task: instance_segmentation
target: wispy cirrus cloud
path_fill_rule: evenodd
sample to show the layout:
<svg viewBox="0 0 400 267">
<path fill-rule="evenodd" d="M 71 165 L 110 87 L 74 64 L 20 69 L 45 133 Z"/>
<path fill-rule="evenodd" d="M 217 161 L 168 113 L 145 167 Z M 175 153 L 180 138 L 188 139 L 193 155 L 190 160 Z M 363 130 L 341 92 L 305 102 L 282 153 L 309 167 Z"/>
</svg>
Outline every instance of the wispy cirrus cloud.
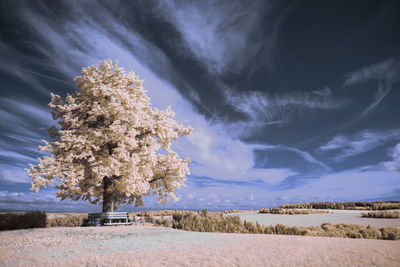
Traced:
<svg viewBox="0 0 400 267">
<path fill-rule="evenodd" d="M 276 123 L 289 121 L 291 117 L 295 114 L 308 109 L 317 109 L 322 110 L 337 109 L 343 107 L 349 103 L 349 100 L 336 97 L 333 95 L 330 88 L 327 87 L 319 90 L 308 92 L 294 92 L 283 94 L 276 94 L 272 95 L 256 91 L 244 92 L 237 92 L 231 89 L 227 88 L 224 91 L 227 103 L 229 103 L 233 108 L 247 116 L 251 120 L 255 121 L 276 122 Z"/>
<path fill-rule="evenodd" d="M 365 116 L 374 110 L 383 100 L 390 92 L 392 88 L 392 84 L 400 80 L 400 62 L 398 58 L 392 58 L 387 60 L 376 63 L 369 66 L 364 67 L 356 71 L 350 73 L 345 76 L 344 86 L 347 87 L 353 86 L 365 83 L 369 81 L 373 80 L 378 82 L 378 88 L 374 97 L 374 101 L 361 113 L 361 116 Z"/>
<path fill-rule="evenodd" d="M 283 145 L 279 145 L 259 144 L 253 144 L 251 145 L 253 149 L 262 150 L 275 150 L 286 151 L 291 152 L 295 154 L 300 158 L 304 160 L 309 163 L 318 167 L 318 173 L 320 174 L 324 174 L 329 173 L 333 171 L 332 168 L 325 163 L 319 160 L 310 154 L 309 152 L 301 150 L 297 148 L 287 146 Z"/>
<path fill-rule="evenodd" d="M 392 158 L 392 160 L 391 161 L 383 162 L 383 167 L 384 165 L 385 170 L 392 171 L 396 171 L 400 172 L 400 143 L 390 150 L 390 154 Z"/>
<path fill-rule="evenodd" d="M 325 201 L 329 200 L 334 201 L 343 201 L 366 200 L 379 199 L 385 196 L 395 196 L 395 190 L 392 185 L 399 184 L 400 173 L 388 173 L 378 169 L 362 168 L 359 168 L 333 173 L 321 176 L 319 179 L 312 180 L 308 183 L 302 186 L 280 192 L 281 196 L 285 196 L 288 202 L 292 202 L 305 201 L 309 202 L 314 201 Z"/>
<path fill-rule="evenodd" d="M 191 158 L 192 162 L 190 167 L 192 175 L 208 177 L 218 180 L 229 181 L 229 180 L 245 182 L 249 180 L 258 180 L 263 181 L 267 184 L 275 184 L 296 173 L 287 168 L 283 169 L 274 168 L 270 169 L 255 168 L 255 159 L 252 147 L 229 133 L 225 126 L 225 122 L 216 120 L 210 121 L 196 111 L 189 101 L 171 84 L 155 73 L 152 66 L 157 62 L 157 67 L 164 72 L 173 71 L 169 60 L 161 50 L 141 37 L 138 33 L 121 23 L 102 5 L 97 6 L 93 15 L 81 19 L 80 14 L 87 14 L 86 6 L 77 5 L 66 0 L 64 4 L 70 7 L 70 13 L 61 24 L 55 24 L 42 11 L 28 5 L 24 7 L 20 14 L 21 22 L 29 26 L 31 33 L 37 36 L 39 40 L 35 47 L 47 61 L 47 64 L 70 79 L 79 74 L 80 67 L 95 64 L 107 58 L 120 59 L 120 65 L 129 70 L 134 70 L 140 77 L 145 79 L 144 86 L 147 90 L 153 105 L 161 109 L 172 104 L 178 121 L 186 125 L 194 126 L 193 134 L 173 144 L 181 156 Z M 33 135 L 25 134 L 22 128 L 19 135 L 15 132 L 9 134 L 17 138 L 18 142 L 29 138 L 48 139 L 43 130 L 48 118 L 42 109 L 35 109 L 20 102 L 14 102 L 19 111 L 15 114 L 9 110 L 5 111 L 12 114 L 20 126 L 30 127 L 34 123 L 25 121 L 34 116 L 42 121 L 30 129 Z M 3 152 L 8 155 L 17 152 L 9 147 L 5 147 Z M 25 163 L 26 159 L 19 157 L 20 163 Z M 12 122 L 8 121 L 4 127 L 8 127 Z M 17 153 L 25 153 L 23 149 Z M 36 129 L 40 125 L 41 129 Z M 192 97 L 196 98 L 195 93 Z"/>
<path fill-rule="evenodd" d="M 396 58 L 392 58 L 387 60 L 376 63 L 362 68 L 356 71 L 346 74 L 343 86 L 351 86 L 364 83 L 373 80 L 385 80 L 391 82 L 395 82 L 399 80 L 400 76 L 400 61 Z"/>
<path fill-rule="evenodd" d="M 8 98 L 0 98 L 0 115 L 2 119 L 0 121 L 0 172 L 0 181 L 4 181 L 10 183 L 30 183 L 30 180 L 23 168 L 27 167 L 29 163 L 33 162 L 40 154 L 37 148 L 41 143 L 41 139 L 43 139 L 43 135 L 51 125 L 55 124 L 51 117 L 49 110 L 33 102 L 26 102 Z"/>
<path fill-rule="evenodd" d="M 183 41 L 189 51 L 202 63 L 212 72 L 219 74 L 227 71 L 234 72 L 241 71 L 244 67 L 249 66 L 249 62 L 257 59 L 254 57 L 262 57 L 264 62 L 270 64 L 275 50 L 278 36 L 282 22 L 285 18 L 287 12 L 282 12 L 281 7 L 285 2 L 279 1 L 260 1 L 258 0 L 249 2 L 239 1 L 166 1 L 161 4 L 159 10 L 176 28 L 180 33 Z M 263 28 L 262 34 L 258 31 L 261 26 L 261 20 L 264 16 L 268 17 L 270 22 L 267 28 Z"/>
<path fill-rule="evenodd" d="M 348 157 L 354 156 L 362 153 L 370 151 L 394 140 L 400 139 L 400 129 L 393 130 L 388 130 L 384 131 L 374 130 L 365 130 L 352 135 L 339 135 L 335 137 L 320 147 L 317 151 L 320 152 L 332 152 L 336 154 L 333 158 L 335 161 L 339 161 L 343 160 Z"/>
</svg>

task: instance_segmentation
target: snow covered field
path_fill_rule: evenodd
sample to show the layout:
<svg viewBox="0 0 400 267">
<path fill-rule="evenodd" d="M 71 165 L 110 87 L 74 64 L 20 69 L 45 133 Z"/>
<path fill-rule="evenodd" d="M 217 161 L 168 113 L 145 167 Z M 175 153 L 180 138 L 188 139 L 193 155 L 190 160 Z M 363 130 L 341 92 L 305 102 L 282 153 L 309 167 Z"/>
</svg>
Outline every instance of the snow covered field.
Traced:
<svg viewBox="0 0 400 267">
<path fill-rule="evenodd" d="M 189 232 L 160 227 L 134 225 L 130 226 L 102 227 L 52 228 L 6 231 L 0 233 L 0 266 L 110 266 L 114 265 L 121 266 L 303 266 L 396 266 L 400 261 L 400 241 L 375 240 L 296 236 L 241 234 L 205 233 Z"/>
<path fill-rule="evenodd" d="M 400 219 L 372 218 L 362 218 L 361 213 L 369 211 L 347 210 L 329 210 L 329 213 L 301 215 L 291 215 L 269 214 L 261 214 L 256 212 L 244 213 L 231 213 L 230 216 L 238 215 L 243 220 L 255 222 L 265 225 L 270 225 L 283 224 L 289 226 L 318 226 L 325 222 L 327 223 L 338 224 L 343 223 L 347 224 L 370 225 L 378 227 L 391 226 L 400 227 Z"/>
</svg>

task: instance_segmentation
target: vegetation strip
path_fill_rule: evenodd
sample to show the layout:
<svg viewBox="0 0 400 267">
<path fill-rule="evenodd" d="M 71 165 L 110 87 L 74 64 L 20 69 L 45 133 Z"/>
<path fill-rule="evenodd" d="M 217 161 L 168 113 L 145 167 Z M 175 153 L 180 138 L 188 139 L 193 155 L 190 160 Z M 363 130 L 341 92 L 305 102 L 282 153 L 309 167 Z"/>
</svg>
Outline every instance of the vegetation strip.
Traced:
<svg viewBox="0 0 400 267">
<path fill-rule="evenodd" d="M 133 221 L 136 221 L 138 215 L 141 221 L 188 231 L 207 232 L 238 233 L 272 234 L 314 236 L 329 237 L 358 238 L 396 240 L 400 239 L 400 229 L 395 227 L 386 227 L 378 228 L 370 225 L 365 226 L 350 224 L 336 224 L 324 223 L 320 226 L 302 227 L 292 227 L 280 224 L 273 226 L 267 226 L 252 222 L 242 221 L 239 216 L 224 216 L 225 212 L 210 212 L 204 210 L 201 212 L 179 211 L 161 211 L 137 213 L 133 214 Z M 22 213 L 10 213 L 0 214 L 0 230 L 9 230 L 33 228 L 56 227 L 78 227 L 83 225 L 83 221 L 87 218 L 87 214 L 75 215 L 67 215 L 63 217 L 47 218 L 46 213 L 37 211 Z M 399 211 L 390 212 L 385 211 L 381 212 L 370 212 L 362 214 L 364 217 L 389 218 L 384 216 L 399 216 Z M 153 216 L 161 217 L 155 219 Z M 170 218 L 172 213 L 172 223 Z"/>
<path fill-rule="evenodd" d="M 398 211 L 376 211 L 378 212 L 373 212 L 361 213 L 362 217 L 379 218 L 400 218 L 400 212 Z"/>
<path fill-rule="evenodd" d="M 329 211 L 325 211 L 308 209 L 303 210 L 291 209 L 273 208 L 271 209 L 261 209 L 260 208 L 259 213 L 275 214 L 292 215 L 296 215 L 300 214 L 303 215 L 321 213 L 329 213 Z"/>
<path fill-rule="evenodd" d="M 337 209 L 344 210 L 342 209 L 351 210 L 381 210 L 400 209 L 400 201 L 378 201 L 376 202 L 340 202 L 336 203 L 328 202 L 319 202 L 307 203 L 287 204 L 281 205 L 280 208 L 287 209 Z"/>
<path fill-rule="evenodd" d="M 205 232 L 241 233 L 268 234 L 295 235 L 312 236 L 331 237 L 356 238 L 397 240 L 400 239 L 400 229 L 393 227 L 386 227 L 378 228 L 371 226 L 365 226 L 349 224 L 336 224 L 324 223 L 320 226 L 302 227 L 291 227 L 280 224 L 273 226 L 260 225 L 258 222 L 254 223 L 245 221 L 243 223 L 239 216 L 224 216 L 222 214 L 210 214 L 204 211 L 200 213 L 186 212 L 178 212 L 173 215 L 173 228 L 190 231 Z"/>
</svg>

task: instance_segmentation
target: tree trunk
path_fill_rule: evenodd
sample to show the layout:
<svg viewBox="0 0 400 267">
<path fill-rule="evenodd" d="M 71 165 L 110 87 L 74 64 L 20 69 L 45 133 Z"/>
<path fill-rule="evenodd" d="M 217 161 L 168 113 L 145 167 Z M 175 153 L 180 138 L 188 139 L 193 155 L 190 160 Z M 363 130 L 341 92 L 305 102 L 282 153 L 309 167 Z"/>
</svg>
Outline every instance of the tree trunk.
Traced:
<svg viewBox="0 0 400 267">
<path fill-rule="evenodd" d="M 103 205 L 102 212 L 113 212 L 114 210 L 114 197 L 113 199 L 114 193 L 112 192 L 108 192 L 107 190 L 112 184 L 112 179 L 108 177 L 104 177 L 103 180 L 103 190 L 104 188 L 103 197 Z"/>
</svg>

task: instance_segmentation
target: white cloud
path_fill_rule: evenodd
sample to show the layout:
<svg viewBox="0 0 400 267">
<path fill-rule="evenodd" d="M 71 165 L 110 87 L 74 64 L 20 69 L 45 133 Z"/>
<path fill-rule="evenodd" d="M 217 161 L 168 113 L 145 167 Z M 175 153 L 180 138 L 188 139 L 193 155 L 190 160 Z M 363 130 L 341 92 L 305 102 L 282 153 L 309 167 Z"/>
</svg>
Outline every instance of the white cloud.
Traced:
<svg viewBox="0 0 400 267">
<path fill-rule="evenodd" d="M 279 193 L 288 197 L 290 201 L 306 197 L 307 201 L 318 198 L 325 201 L 329 199 L 338 201 L 347 200 L 378 199 L 384 196 L 389 196 L 393 195 L 394 186 L 400 186 L 400 173 L 387 173 L 381 170 L 371 170 L 363 171 L 360 169 L 355 169 L 326 175 L 320 178 L 309 182 L 303 186 L 283 191 Z"/>
<path fill-rule="evenodd" d="M 366 67 L 364 67 L 356 71 L 350 73 L 345 76 L 344 86 L 350 86 L 359 84 L 367 82 L 371 80 L 385 80 L 390 82 L 394 82 L 399 80 L 400 76 L 400 62 L 396 59 L 392 58 Z"/>
<path fill-rule="evenodd" d="M 255 179 L 259 179 L 264 181 L 266 183 L 275 185 L 280 183 L 289 177 L 297 174 L 299 174 L 289 169 L 273 169 L 275 168 L 263 169 L 256 168 L 250 170 L 247 176 L 250 178 L 254 177 Z"/>
<path fill-rule="evenodd" d="M 300 157 L 308 162 L 309 162 L 318 166 L 321 168 L 323 173 L 328 173 L 334 171 L 328 165 L 323 162 L 318 160 L 309 153 L 309 152 L 298 149 L 293 147 L 289 147 L 284 145 L 277 145 L 257 144 L 252 144 L 253 149 L 264 150 L 281 150 L 290 151 L 296 154 Z"/>
<path fill-rule="evenodd" d="M 347 100 L 336 98 L 332 95 L 330 88 L 327 87 L 319 90 L 308 92 L 292 92 L 287 94 L 273 95 L 257 91 L 243 92 L 237 92 L 231 89 L 227 88 L 224 89 L 226 100 L 234 109 L 248 116 L 249 120 L 256 121 L 261 121 L 273 123 L 283 123 L 289 121 L 292 115 L 300 112 L 306 109 L 319 109 L 324 110 L 341 108 L 350 102 Z"/>
<path fill-rule="evenodd" d="M 364 116 L 368 114 L 374 110 L 391 91 L 391 84 L 389 81 L 381 82 L 380 80 L 378 87 L 378 89 L 374 97 L 374 101 L 360 114 L 363 116 Z"/>
<path fill-rule="evenodd" d="M 255 164 L 252 147 L 236 138 L 234 133 L 230 134 L 222 122 L 215 121 L 210 122 L 202 115 L 196 112 L 191 103 L 186 99 L 168 82 L 162 79 L 149 68 L 157 61 L 157 67 L 164 70 L 173 69 L 168 59 L 161 50 L 145 40 L 139 35 L 118 22 L 106 10 L 99 7 L 96 11 L 101 13 L 108 25 L 112 25 L 113 33 L 109 32 L 92 18 L 66 20 L 62 26 L 53 23 L 42 15 L 30 9 L 24 8 L 22 22 L 29 24 L 31 28 L 41 39 L 40 50 L 54 68 L 66 75 L 72 80 L 73 76 L 78 75 L 80 67 L 95 64 L 105 59 L 119 59 L 120 65 L 138 74 L 140 78 L 145 80 L 144 85 L 151 99 L 153 105 L 159 108 L 164 108 L 171 105 L 176 113 L 177 120 L 186 125 L 194 126 L 194 132 L 186 138 L 179 140 L 174 144 L 181 156 L 192 158 L 191 173 L 196 176 L 204 176 L 224 180 L 236 180 L 245 181 L 249 179 L 265 180 L 274 183 L 281 181 L 291 174 L 290 170 L 252 170 Z M 45 119 L 46 115 L 21 104 L 20 109 L 27 112 L 32 111 L 39 117 Z M 73 6 L 75 14 L 71 14 L 71 18 L 78 18 L 77 14 L 84 13 L 81 5 Z M 122 39 L 117 38 L 112 34 L 119 33 Z M 80 42 L 78 46 L 76 42 L 78 38 Z"/>
<path fill-rule="evenodd" d="M 19 79 L 25 82 L 29 87 L 29 89 L 34 90 L 44 95 L 48 93 L 48 92 L 40 81 L 37 77 L 37 74 L 29 70 L 25 65 L 35 63 L 33 59 L 25 55 L 23 55 L 17 51 L 12 47 L 7 45 L 7 44 L 0 40 L 0 54 L 2 58 L 0 62 L 0 70 L 4 71 L 9 75 L 14 76 Z"/>
<path fill-rule="evenodd" d="M 15 167 L 8 165 L 1 164 L 0 167 L 0 180 L 3 181 L 11 183 L 30 183 L 31 179 L 23 169 Z M 1 153 L 0 156 L 4 156 Z"/>
<path fill-rule="evenodd" d="M 399 171 L 400 173 L 400 143 L 399 143 L 392 149 L 391 149 L 390 153 L 393 160 L 392 161 L 388 161 L 383 163 L 384 168 L 389 171 Z"/>
<path fill-rule="evenodd" d="M 335 137 L 331 140 L 325 144 L 321 146 L 318 150 L 320 152 L 326 152 L 333 151 L 338 154 L 333 158 L 336 160 L 342 160 L 348 157 L 357 155 L 366 152 L 370 151 L 389 142 L 393 140 L 400 139 L 400 129 L 396 129 L 394 130 L 381 131 L 373 130 L 365 130 L 349 136 L 340 135 Z"/>
<path fill-rule="evenodd" d="M 373 80 L 378 81 L 378 89 L 374 97 L 374 101 L 361 113 L 362 117 L 366 115 L 373 111 L 383 100 L 390 92 L 392 87 L 392 83 L 399 81 L 400 77 L 400 61 L 396 58 L 392 58 L 360 69 L 354 72 L 347 74 L 343 86 L 352 86 L 364 83 Z"/>
<path fill-rule="evenodd" d="M 285 12 L 275 12 L 279 6 L 277 1 L 252 1 L 248 2 L 234 1 L 217 1 L 208 0 L 204 1 L 164 1 L 158 10 L 173 24 L 180 33 L 186 46 L 195 56 L 200 62 L 205 64 L 211 72 L 239 71 L 248 65 L 249 61 L 255 60 L 255 57 L 263 57 L 264 62 L 270 62 L 276 45 L 276 41 L 282 20 L 284 19 Z M 269 18 L 270 24 L 266 27 L 260 30 L 261 24 L 261 15 Z M 262 36 L 258 33 L 262 30 Z"/>
</svg>

